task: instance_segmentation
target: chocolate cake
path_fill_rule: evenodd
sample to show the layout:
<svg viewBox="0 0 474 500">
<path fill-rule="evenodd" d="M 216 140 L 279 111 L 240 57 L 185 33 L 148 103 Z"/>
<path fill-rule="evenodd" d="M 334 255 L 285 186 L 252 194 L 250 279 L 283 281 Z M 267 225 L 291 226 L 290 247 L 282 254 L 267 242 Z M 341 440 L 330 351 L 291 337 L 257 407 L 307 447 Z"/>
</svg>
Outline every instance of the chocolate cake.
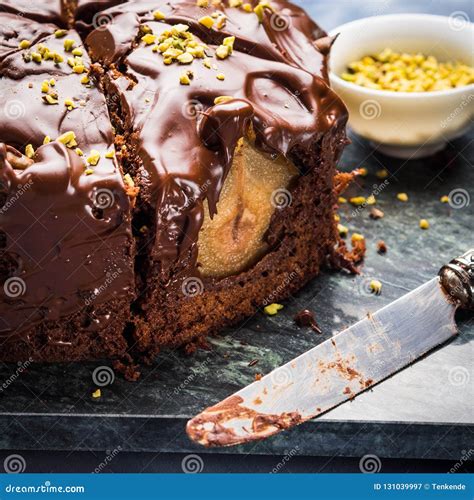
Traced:
<svg viewBox="0 0 474 500">
<path fill-rule="evenodd" d="M 43 2 L 30 9 L 24 1 L 0 0 L 0 113 L 0 271 L 0 360 L 55 361 L 122 357 L 128 354 L 150 359 L 161 349 L 195 344 L 206 336 L 256 313 L 262 306 L 283 299 L 314 277 L 328 258 L 337 252 L 338 238 L 333 216 L 338 193 L 351 176 L 337 176 L 336 164 L 345 143 L 346 108 L 329 86 L 326 67 L 331 40 L 301 9 L 284 0 L 243 3 L 238 0 L 210 1 L 99 1 Z"/>
</svg>

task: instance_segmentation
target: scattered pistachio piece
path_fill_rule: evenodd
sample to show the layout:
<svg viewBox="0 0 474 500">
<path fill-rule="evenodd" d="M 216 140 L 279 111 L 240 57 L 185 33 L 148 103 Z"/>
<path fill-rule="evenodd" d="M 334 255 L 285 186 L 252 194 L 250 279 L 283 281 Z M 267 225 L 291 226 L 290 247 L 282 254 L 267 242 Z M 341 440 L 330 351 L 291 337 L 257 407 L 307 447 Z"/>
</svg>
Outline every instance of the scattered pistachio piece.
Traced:
<svg viewBox="0 0 474 500">
<path fill-rule="evenodd" d="M 225 75 L 222 73 L 218 73 L 216 76 L 217 79 L 221 81 L 225 80 Z"/>
<path fill-rule="evenodd" d="M 43 100 L 46 104 L 53 105 L 57 105 L 59 102 L 57 96 L 58 95 L 49 94 L 47 94 L 43 96 Z"/>
<path fill-rule="evenodd" d="M 404 202 L 408 201 L 408 195 L 405 193 L 398 193 L 397 195 L 397 199 L 400 201 Z"/>
<path fill-rule="evenodd" d="M 427 219 L 421 219 L 419 223 L 419 227 L 424 230 L 427 230 L 430 226 L 430 225 Z"/>
<path fill-rule="evenodd" d="M 185 53 L 178 55 L 176 59 L 177 59 L 179 63 L 184 64 L 191 64 L 194 59 L 194 58 L 189 52 L 185 52 Z"/>
<path fill-rule="evenodd" d="M 364 240 L 366 238 L 361 234 L 357 233 L 353 233 L 351 237 L 351 241 L 354 243 L 355 242 Z"/>
<path fill-rule="evenodd" d="M 357 196 L 359 197 L 351 197 L 349 200 L 350 203 L 357 206 L 360 206 L 366 203 L 367 202 L 366 198 L 362 196 Z"/>
<path fill-rule="evenodd" d="M 382 288 L 382 284 L 380 281 L 376 280 L 371 280 L 369 284 L 369 287 L 372 293 L 373 293 L 380 296 Z"/>
<path fill-rule="evenodd" d="M 198 22 L 202 25 L 209 29 L 214 25 L 214 20 L 211 16 L 207 15 L 200 18 L 199 18 Z"/>
<path fill-rule="evenodd" d="M 90 80 L 88 75 L 84 75 L 81 79 L 81 84 L 86 85 L 90 83 Z"/>
<path fill-rule="evenodd" d="M 41 87 L 41 92 L 44 93 L 48 93 L 49 91 L 49 85 L 50 85 L 48 81 L 46 80 L 42 82 Z"/>
<path fill-rule="evenodd" d="M 61 38 L 67 35 L 67 30 L 63 29 L 57 29 L 54 34 L 56 38 Z"/>
<path fill-rule="evenodd" d="M 153 18 L 158 21 L 160 20 L 164 20 L 165 19 L 165 15 L 162 11 L 158 10 L 155 10 L 153 13 Z"/>
<path fill-rule="evenodd" d="M 368 169 L 364 167 L 362 167 L 358 169 L 358 174 L 363 177 L 367 176 L 368 174 Z"/>
<path fill-rule="evenodd" d="M 234 99 L 232 96 L 221 95 L 223 96 L 219 96 L 214 99 L 214 103 L 215 105 L 224 103 Z"/>
<path fill-rule="evenodd" d="M 31 54 L 31 58 L 34 62 L 39 63 L 43 62 L 42 61 L 42 57 L 40 53 L 36 52 L 32 52 Z"/>
<path fill-rule="evenodd" d="M 82 56 L 83 54 L 83 50 L 80 48 L 75 48 L 72 50 L 72 54 L 75 56 Z"/>
<path fill-rule="evenodd" d="M 141 39 L 146 45 L 150 45 L 156 42 L 156 35 L 149 33 L 147 34 L 145 34 Z"/>
<path fill-rule="evenodd" d="M 85 69 L 85 66 L 81 64 L 78 64 L 73 66 L 73 72 L 77 74 L 81 74 L 84 73 Z"/>
<path fill-rule="evenodd" d="M 84 155 L 83 151 L 79 148 L 76 148 L 75 151 L 78 156 L 82 157 Z"/>
<path fill-rule="evenodd" d="M 187 73 L 183 73 L 180 77 L 180 83 L 183 85 L 190 85 L 191 81 Z"/>
<path fill-rule="evenodd" d="M 385 179 L 389 176 L 389 172 L 385 169 L 381 169 L 376 172 L 376 177 L 380 179 Z"/>
<path fill-rule="evenodd" d="M 228 47 L 224 45 L 219 45 L 221 46 L 218 46 L 215 52 L 218 59 L 224 59 L 226 58 L 230 55 L 231 51 L 232 50 Z"/>
<path fill-rule="evenodd" d="M 72 51 L 75 47 L 76 43 L 75 40 L 69 38 L 64 40 L 64 48 L 66 52 L 72 52 Z"/>
<path fill-rule="evenodd" d="M 342 204 L 347 203 L 347 199 L 341 196 L 339 197 L 338 198 L 338 203 Z"/>
<path fill-rule="evenodd" d="M 72 131 L 67 131 L 60 136 L 56 139 L 59 143 L 60 142 L 68 147 L 76 147 L 77 145 L 75 133 Z"/>
<path fill-rule="evenodd" d="M 229 6 L 233 8 L 237 8 L 243 5 L 243 0 L 229 0 Z"/>
<path fill-rule="evenodd" d="M 115 152 L 113 149 L 104 154 L 105 158 L 110 159 L 114 158 L 115 156 Z"/>
<path fill-rule="evenodd" d="M 87 158 L 87 161 L 90 165 L 95 166 L 99 163 L 101 157 L 100 152 L 96 150 L 92 150 L 90 154 Z"/>
<path fill-rule="evenodd" d="M 30 159 L 34 158 L 35 152 L 34 148 L 32 144 L 28 144 L 25 148 L 25 156 Z"/>
<path fill-rule="evenodd" d="M 337 229 L 340 236 L 343 237 L 347 236 L 348 232 L 348 228 L 345 226 L 341 224 L 337 224 Z"/>
<path fill-rule="evenodd" d="M 92 397 L 95 398 L 100 398 L 101 396 L 101 389 L 98 389 L 92 393 Z"/>
<path fill-rule="evenodd" d="M 374 195 L 369 195 L 366 200 L 367 205 L 372 205 L 376 204 L 376 199 Z"/>
<path fill-rule="evenodd" d="M 31 46 L 31 42 L 28 40 L 25 39 L 20 41 L 19 46 L 20 49 L 27 49 Z"/>
<path fill-rule="evenodd" d="M 249 3 L 244 3 L 242 6 L 242 8 L 245 12 L 250 13 L 251 13 L 253 9 L 252 10 L 252 5 Z"/>
<path fill-rule="evenodd" d="M 445 195 L 440 198 L 441 203 L 448 203 L 449 201 L 449 196 Z"/>
<path fill-rule="evenodd" d="M 279 310 L 283 309 L 284 306 L 280 304 L 276 303 L 272 303 L 264 307 L 264 313 L 271 316 L 276 315 Z"/>
<path fill-rule="evenodd" d="M 84 172 L 86 176 L 87 175 L 90 175 L 94 173 L 94 169 L 93 169 L 89 167 L 90 168 L 86 168 Z"/>
<path fill-rule="evenodd" d="M 49 144 L 51 141 L 51 137 L 47 135 L 48 136 L 45 136 L 43 141 L 43 145 Z"/>
<path fill-rule="evenodd" d="M 208 0 L 197 0 L 196 4 L 198 7 L 205 8 L 209 6 L 209 4 Z"/>
</svg>

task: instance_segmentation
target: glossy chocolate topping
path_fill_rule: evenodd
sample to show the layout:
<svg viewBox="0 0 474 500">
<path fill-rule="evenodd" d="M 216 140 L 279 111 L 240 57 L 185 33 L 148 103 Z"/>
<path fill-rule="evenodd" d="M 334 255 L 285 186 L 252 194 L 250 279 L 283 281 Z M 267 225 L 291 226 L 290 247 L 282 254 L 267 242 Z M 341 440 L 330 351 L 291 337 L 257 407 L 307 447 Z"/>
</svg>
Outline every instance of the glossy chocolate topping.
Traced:
<svg viewBox="0 0 474 500">
<path fill-rule="evenodd" d="M 27 328 L 46 319 L 55 320 L 81 310 L 89 311 L 90 320 L 84 329 L 99 329 L 111 318 L 106 314 L 100 317 L 94 312 L 94 304 L 104 303 L 118 297 L 133 298 L 134 286 L 130 202 L 115 158 L 106 158 L 105 154 L 113 149 L 113 136 L 104 97 L 92 83 L 80 83 L 85 74 L 76 74 L 66 62 L 71 53 L 64 50 L 65 39 L 76 40 L 76 49 L 82 47 L 77 33 L 70 31 L 65 37 L 57 38 L 52 34 L 57 28 L 7 14 L 0 14 L 1 37 L 0 42 L 0 324 L 0 338 L 16 338 Z M 39 62 L 24 60 L 45 47 L 64 56 L 64 63 L 44 58 Z M 95 149 L 102 156 L 96 166 L 86 165 L 86 159 Z M 22 40 L 32 41 L 28 49 L 17 48 Z M 56 98 L 58 104 L 46 104 L 45 95 Z M 85 66 L 90 62 L 85 52 L 82 57 Z M 49 93 L 45 92 L 44 81 L 49 82 Z M 84 152 L 82 157 L 76 151 L 76 146 Z M 64 105 L 67 100 L 72 100 L 72 106 Z"/>
<path fill-rule="evenodd" d="M 55 23 L 61 26 L 67 24 L 67 18 L 65 9 L 63 7 L 63 0 L 0 0 L 0 12 L 8 12 L 31 19 L 43 22 Z"/>
<path fill-rule="evenodd" d="M 166 3 L 130 1 L 102 12 L 110 22 L 91 32 L 86 41 L 93 59 L 112 65 L 114 69 L 107 74 L 107 91 L 120 99 L 120 110 L 127 142 L 138 155 L 143 166 L 140 172 L 142 202 L 152 207 L 156 214 L 153 224 L 157 232 L 149 254 L 161 263 L 164 275 L 176 262 L 195 255 L 199 230 L 202 224 L 203 202 L 208 201 L 211 213 L 215 211 L 221 189 L 231 165 L 235 145 L 241 136 L 248 136 L 259 149 L 273 155 L 283 155 L 290 158 L 295 150 L 309 151 L 332 129 L 344 127 L 347 117 L 345 106 L 328 86 L 326 69 L 327 43 L 318 45 L 314 41 L 326 35 L 302 10 L 288 2 L 280 0 L 263 9 L 261 19 L 256 13 L 222 4 L 201 8 L 194 1 L 176 1 Z M 196 58 L 189 64 L 167 63 L 159 50 L 153 49 L 155 41 L 146 42 L 142 37 L 147 34 L 158 39 L 165 30 L 171 30 L 177 25 L 186 25 L 193 41 L 205 45 L 209 63 L 207 67 L 202 58 Z M 216 57 L 216 50 L 229 36 L 235 36 L 232 53 L 223 59 Z M 222 16 L 226 17 L 221 27 L 208 28 L 198 21 L 202 16 Z M 157 9 L 164 14 L 165 20 L 155 21 L 152 13 Z M 230 96 L 232 101 L 214 104 L 218 96 Z M 188 85 L 179 82 L 185 72 L 190 72 Z"/>
</svg>

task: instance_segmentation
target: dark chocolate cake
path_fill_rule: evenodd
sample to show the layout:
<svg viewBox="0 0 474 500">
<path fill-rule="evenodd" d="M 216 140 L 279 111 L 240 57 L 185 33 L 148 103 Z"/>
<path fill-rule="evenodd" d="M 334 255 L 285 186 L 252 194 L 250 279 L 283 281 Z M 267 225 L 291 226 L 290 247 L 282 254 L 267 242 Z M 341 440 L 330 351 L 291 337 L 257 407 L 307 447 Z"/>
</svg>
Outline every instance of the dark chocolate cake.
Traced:
<svg viewBox="0 0 474 500">
<path fill-rule="evenodd" d="M 194 344 L 202 338 L 257 312 L 261 307 L 285 298 L 317 274 L 339 243 L 333 216 L 338 192 L 349 177 L 338 177 L 335 166 L 345 143 L 346 108 L 329 86 L 326 68 L 331 39 L 299 8 L 283 0 L 244 3 L 238 0 L 210 1 L 103 1 L 38 2 L 30 9 L 25 1 L 0 0 L 0 113 L 0 320 L 1 360 L 57 361 L 121 357 L 130 354 L 151 359 L 160 349 Z"/>
</svg>

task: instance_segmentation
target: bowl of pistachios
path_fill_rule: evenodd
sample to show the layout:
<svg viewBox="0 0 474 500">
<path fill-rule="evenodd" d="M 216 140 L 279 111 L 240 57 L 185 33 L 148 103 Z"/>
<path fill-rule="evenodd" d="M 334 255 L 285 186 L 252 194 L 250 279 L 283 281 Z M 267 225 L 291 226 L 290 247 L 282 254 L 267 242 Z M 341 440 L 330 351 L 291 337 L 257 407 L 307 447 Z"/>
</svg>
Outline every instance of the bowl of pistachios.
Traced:
<svg viewBox="0 0 474 500">
<path fill-rule="evenodd" d="M 448 142 L 466 132 L 474 118 L 474 26 L 465 13 L 458 12 L 449 17 L 420 14 L 401 14 L 369 17 L 342 25 L 331 32 L 331 36 L 336 36 L 331 53 L 330 76 L 331 84 L 346 103 L 350 113 L 349 124 L 357 134 L 367 139 L 380 151 L 391 156 L 402 158 L 416 158 L 429 156 L 445 147 Z"/>
</svg>

